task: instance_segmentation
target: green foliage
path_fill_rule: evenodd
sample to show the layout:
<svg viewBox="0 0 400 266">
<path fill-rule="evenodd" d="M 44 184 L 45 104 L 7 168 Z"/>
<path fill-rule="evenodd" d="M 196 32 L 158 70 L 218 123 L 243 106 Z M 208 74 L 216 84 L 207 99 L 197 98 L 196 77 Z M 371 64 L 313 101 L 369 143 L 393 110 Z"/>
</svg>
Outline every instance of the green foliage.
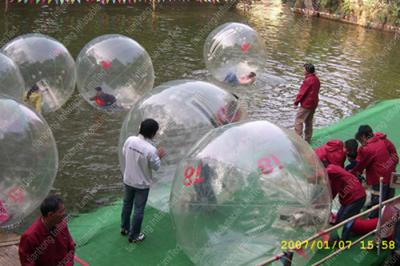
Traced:
<svg viewBox="0 0 400 266">
<path fill-rule="evenodd" d="M 353 11 L 354 7 L 350 1 L 351 0 L 343 0 L 340 5 L 339 8 L 341 14 L 346 16 L 350 15 Z"/>
<path fill-rule="evenodd" d="M 338 14 L 345 16 L 353 15 L 356 16 L 362 16 L 366 19 L 368 23 L 386 23 L 397 26 L 400 26 L 400 0 L 316 0 L 318 3 L 319 10 Z M 281 0 L 289 3 L 294 0 Z"/>
</svg>

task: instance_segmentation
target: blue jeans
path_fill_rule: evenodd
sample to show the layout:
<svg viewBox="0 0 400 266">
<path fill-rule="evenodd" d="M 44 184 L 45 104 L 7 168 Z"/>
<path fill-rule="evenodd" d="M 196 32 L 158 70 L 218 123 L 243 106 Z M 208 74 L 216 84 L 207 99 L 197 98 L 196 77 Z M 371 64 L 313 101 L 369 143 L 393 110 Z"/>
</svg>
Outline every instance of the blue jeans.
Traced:
<svg viewBox="0 0 400 266">
<path fill-rule="evenodd" d="M 339 223 L 359 213 L 364 205 L 366 200 L 365 196 L 361 198 L 350 204 L 345 206 L 341 206 L 337 214 L 336 223 Z M 344 225 L 342 233 L 342 237 L 343 241 L 348 239 L 348 235 L 350 231 L 352 223 L 350 222 Z"/>
<path fill-rule="evenodd" d="M 227 74 L 224 80 L 224 82 L 230 83 L 232 85 L 238 85 L 239 83 L 239 81 L 236 75 L 237 74 L 235 74 L 231 72 Z"/>
<path fill-rule="evenodd" d="M 125 230 L 129 231 L 129 237 L 132 239 L 136 238 L 140 234 L 142 221 L 143 221 L 145 207 L 149 193 L 149 189 L 140 189 L 129 186 L 124 183 L 124 195 L 122 212 L 121 217 L 121 227 Z M 133 206 L 134 202 L 134 216 L 132 225 L 130 227 L 130 219 Z"/>
</svg>

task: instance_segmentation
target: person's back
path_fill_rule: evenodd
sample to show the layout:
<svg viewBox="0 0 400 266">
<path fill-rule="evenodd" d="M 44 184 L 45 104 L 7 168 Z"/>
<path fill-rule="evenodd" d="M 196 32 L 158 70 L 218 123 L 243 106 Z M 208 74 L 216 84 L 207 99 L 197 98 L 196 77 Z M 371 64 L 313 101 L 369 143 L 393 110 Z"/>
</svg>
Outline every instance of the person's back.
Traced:
<svg viewBox="0 0 400 266">
<path fill-rule="evenodd" d="M 390 168 L 391 172 L 396 172 L 396 168 L 398 163 L 399 163 L 399 158 L 396 147 L 395 146 L 387 137 L 386 134 L 379 132 L 375 132 L 374 135 L 375 136 L 381 139 L 385 144 L 390 155 L 390 159 L 386 164 L 387 167 Z"/>
<path fill-rule="evenodd" d="M 330 164 L 326 169 L 328 174 L 331 186 L 332 192 L 332 197 L 336 196 L 336 194 L 339 194 L 339 200 L 342 205 L 346 205 L 350 204 L 359 199 L 366 196 L 365 190 L 360 183 L 357 177 L 347 171 L 341 167 L 333 164 Z"/>
<path fill-rule="evenodd" d="M 158 170 L 160 166 L 160 160 L 157 155 L 157 149 L 153 145 L 146 141 L 142 135 L 137 136 L 132 136 L 128 138 L 124 144 L 123 149 L 123 154 L 125 158 L 124 183 L 130 186 L 138 188 L 149 188 L 154 181 L 152 177 L 152 170 Z"/>
<path fill-rule="evenodd" d="M 141 227 L 144 215 L 145 208 L 151 186 L 154 182 L 152 175 L 152 170 L 158 170 L 160 166 L 160 160 L 167 154 L 163 148 L 156 149 L 150 142 L 155 136 L 159 128 L 158 122 L 150 118 L 141 122 L 138 136 L 130 136 L 125 142 L 122 151 L 125 161 L 125 166 L 123 179 L 124 187 L 124 196 L 121 217 L 121 229 L 120 233 L 123 235 L 129 235 L 128 240 L 131 244 L 145 240 L 145 234 L 141 232 Z M 131 223 L 132 206 L 134 205 L 134 213 L 133 222 Z"/>
<path fill-rule="evenodd" d="M 303 107 L 307 108 L 309 103 L 311 106 L 309 107 L 314 108 L 312 107 L 317 107 L 319 100 L 320 82 L 318 77 L 314 74 L 315 73 L 309 75 L 305 78 L 304 82 L 310 86 L 310 88 L 307 95 L 306 94 L 305 98 L 303 102 L 302 101 Z"/>
<path fill-rule="evenodd" d="M 320 83 L 319 79 L 316 75 L 315 73 L 306 73 L 305 77 L 295 101 L 295 105 L 300 104 L 302 108 L 311 109 L 315 109 L 318 105 L 319 99 Z"/>
<path fill-rule="evenodd" d="M 359 174 L 365 169 L 366 173 L 367 185 L 375 185 L 379 184 L 379 178 L 382 177 L 384 178 L 383 183 L 388 184 L 390 183 L 390 180 L 392 169 L 386 166 L 387 163 L 390 159 L 390 155 L 384 142 L 379 136 L 373 136 L 372 138 L 368 139 L 367 144 L 359 148 L 357 161 L 358 161 L 357 165 L 351 170 L 352 173 Z"/>
<path fill-rule="evenodd" d="M 109 106 L 115 103 L 116 102 L 116 98 L 112 95 L 107 93 L 104 93 L 99 96 L 104 103 L 104 106 Z"/>
<path fill-rule="evenodd" d="M 330 164 L 334 164 L 343 167 L 344 165 L 345 157 L 344 146 L 342 141 L 337 139 L 333 140 L 330 140 L 325 144 L 315 149 L 315 151 L 319 158 L 321 158 L 323 163 L 328 165 Z"/>
<path fill-rule="evenodd" d="M 24 102 L 28 104 L 33 107 L 36 111 L 36 112 L 41 113 L 41 107 L 42 97 L 40 93 L 38 92 L 34 92 L 30 93 L 29 98 L 28 96 L 29 92 L 27 92 L 24 96 Z"/>
</svg>

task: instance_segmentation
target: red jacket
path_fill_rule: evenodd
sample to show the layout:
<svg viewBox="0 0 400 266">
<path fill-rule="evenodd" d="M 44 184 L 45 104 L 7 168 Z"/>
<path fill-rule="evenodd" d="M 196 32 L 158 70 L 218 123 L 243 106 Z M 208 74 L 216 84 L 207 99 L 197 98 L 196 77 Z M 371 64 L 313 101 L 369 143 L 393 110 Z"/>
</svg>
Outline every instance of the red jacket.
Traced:
<svg viewBox="0 0 400 266">
<path fill-rule="evenodd" d="M 52 233 L 45 226 L 40 218 L 39 218 L 22 234 L 19 246 L 19 253 L 20 261 L 22 266 L 54 266 L 61 265 L 70 266 L 74 265 L 73 261 L 75 249 L 75 244 L 68 230 L 66 220 L 61 223 L 54 229 Z"/>
<path fill-rule="evenodd" d="M 366 146 L 361 146 L 358 151 L 357 164 L 351 171 L 354 175 L 358 175 L 362 173 L 365 168 L 366 172 L 367 185 L 375 185 L 379 184 L 379 178 L 382 177 L 384 178 L 383 183 L 388 184 L 390 183 L 390 178 L 392 171 L 392 167 L 389 167 L 391 159 L 390 153 L 389 153 L 386 142 L 378 135 L 377 137 L 376 135 L 369 139 L 368 140 Z"/>
<path fill-rule="evenodd" d="M 350 204 L 361 198 L 367 196 L 364 189 L 357 178 L 353 175 L 341 167 L 336 165 L 331 164 L 326 168 L 330 182 L 332 194 L 332 199 L 334 199 L 338 193 L 339 195 L 339 201 L 341 205 L 345 206 Z"/>
<path fill-rule="evenodd" d="M 303 108 L 310 109 L 314 109 L 317 107 L 319 99 L 320 82 L 318 78 L 315 74 L 307 74 L 304 79 L 303 83 L 297 96 L 294 103 L 296 106 L 300 103 Z"/>
<path fill-rule="evenodd" d="M 344 145 L 342 141 L 337 139 L 335 140 L 330 140 L 325 144 L 315 149 L 315 151 L 320 160 L 325 164 L 329 165 L 330 164 L 338 165 L 339 166 L 344 167 L 344 163 L 346 158 L 346 154 L 344 151 Z"/>
<path fill-rule="evenodd" d="M 396 172 L 396 168 L 398 163 L 399 163 L 399 159 L 398 154 L 396 148 L 392 142 L 387 138 L 386 134 L 380 132 L 376 132 L 375 134 L 374 132 L 374 136 L 378 137 L 382 140 L 384 141 L 390 155 L 391 160 L 388 161 L 386 165 L 390 170 L 391 168 L 391 172 Z"/>
</svg>

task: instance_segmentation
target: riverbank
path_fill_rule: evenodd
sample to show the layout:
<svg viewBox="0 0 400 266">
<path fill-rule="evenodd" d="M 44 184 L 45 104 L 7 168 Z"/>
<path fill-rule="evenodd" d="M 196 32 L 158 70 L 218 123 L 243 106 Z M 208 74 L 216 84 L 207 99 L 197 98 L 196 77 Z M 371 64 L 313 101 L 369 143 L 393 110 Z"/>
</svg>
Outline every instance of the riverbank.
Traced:
<svg viewBox="0 0 400 266">
<path fill-rule="evenodd" d="M 400 33 L 400 6 L 379 3 L 375 0 L 367 2 L 350 0 L 341 1 L 338 5 L 329 0 L 322 1 L 314 0 L 303 0 L 287 1 L 287 2 L 295 13 L 310 16 L 318 17 L 361 26 L 368 28 L 392 32 L 396 33 L 396 35 Z"/>
</svg>

